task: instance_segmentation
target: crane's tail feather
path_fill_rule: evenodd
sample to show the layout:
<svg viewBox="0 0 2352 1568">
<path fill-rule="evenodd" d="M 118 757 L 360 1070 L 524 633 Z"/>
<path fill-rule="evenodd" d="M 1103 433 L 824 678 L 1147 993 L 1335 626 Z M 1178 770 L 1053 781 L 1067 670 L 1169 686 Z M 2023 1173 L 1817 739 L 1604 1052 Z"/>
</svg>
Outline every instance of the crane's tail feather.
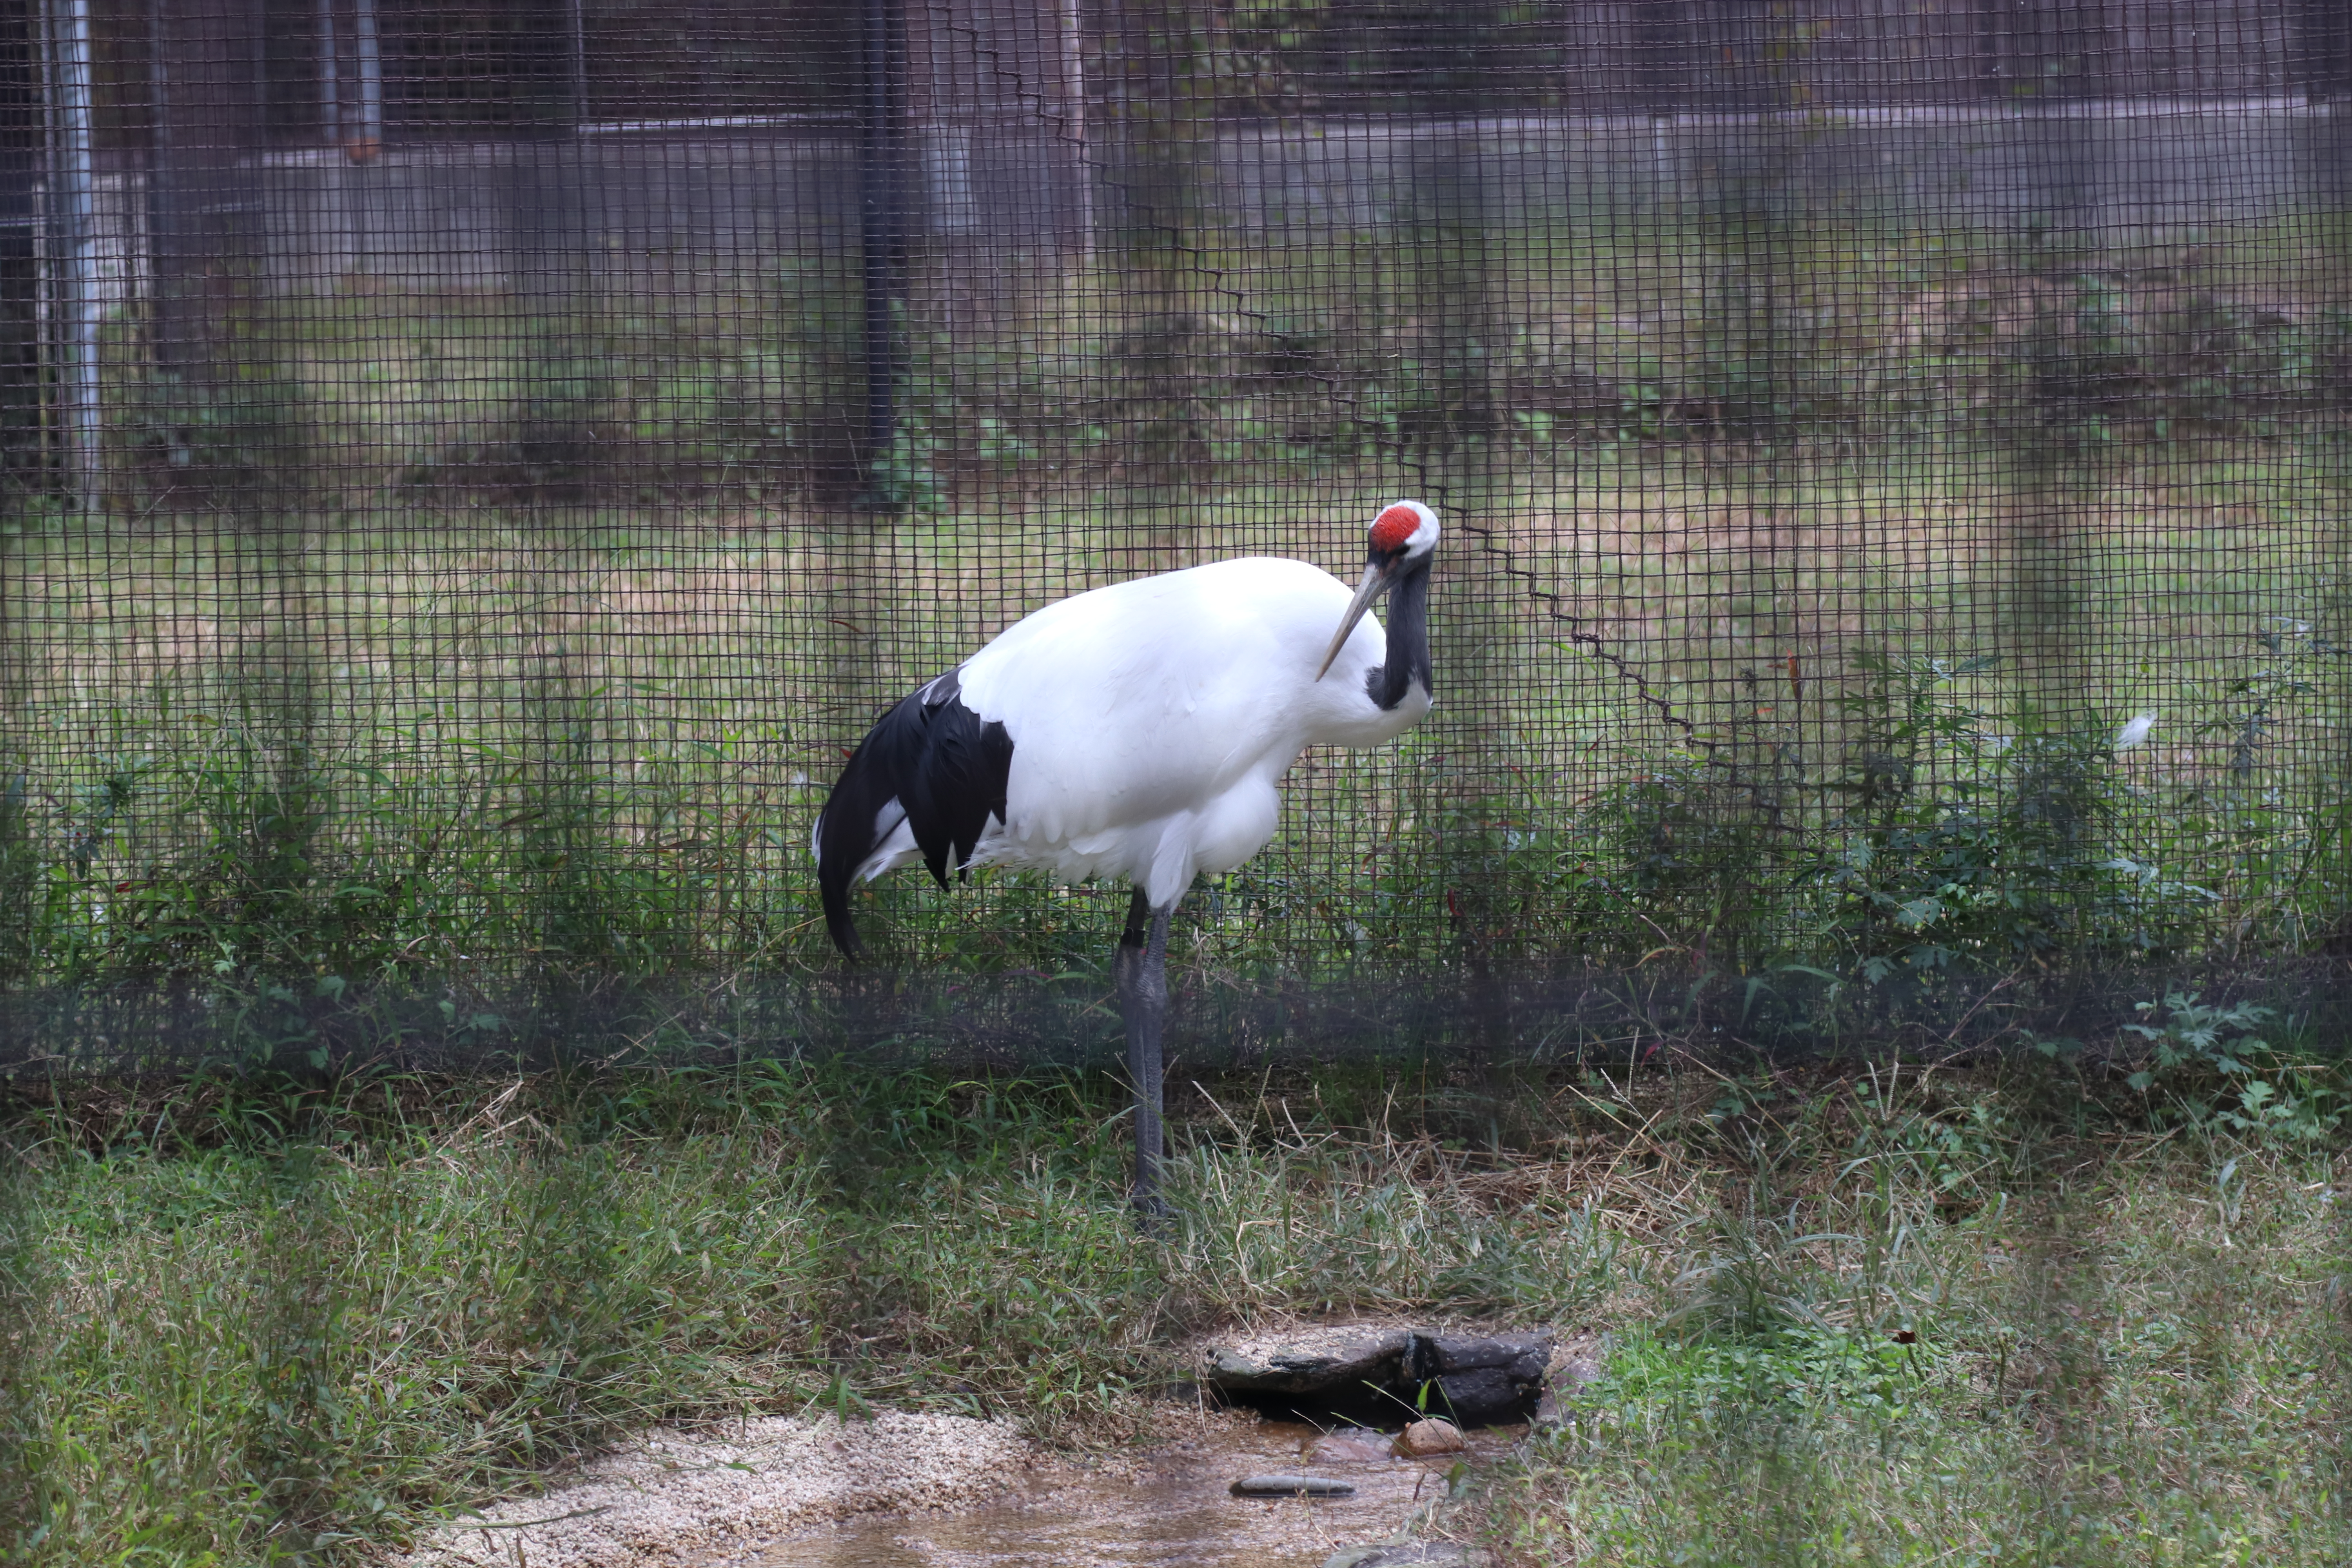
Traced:
<svg viewBox="0 0 2352 1568">
<path fill-rule="evenodd" d="M 812 836 L 819 864 L 820 892 L 829 934 L 840 952 L 854 959 L 863 951 L 849 906 L 849 893 L 858 874 L 904 821 L 934 879 L 945 888 L 949 865 L 962 870 L 992 817 L 1003 821 L 1013 743 L 1003 723 L 983 720 L 961 702 L 957 672 L 950 671 L 893 706 L 865 738 L 837 780 Z"/>
</svg>

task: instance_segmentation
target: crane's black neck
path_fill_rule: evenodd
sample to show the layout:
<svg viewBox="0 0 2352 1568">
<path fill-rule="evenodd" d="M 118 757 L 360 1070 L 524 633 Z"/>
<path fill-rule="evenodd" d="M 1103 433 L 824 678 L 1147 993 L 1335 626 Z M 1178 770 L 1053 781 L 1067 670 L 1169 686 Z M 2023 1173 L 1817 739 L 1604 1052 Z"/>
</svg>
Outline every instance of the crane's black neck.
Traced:
<svg viewBox="0 0 2352 1568">
<path fill-rule="evenodd" d="M 1405 698 L 1416 679 L 1424 691 L 1434 694 L 1427 633 L 1427 607 L 1432 554 L 1426 554 L 1408 565 L 1391 592 L 1386 617 L 1386 657 L 1382 665 L 1368 674 L 1366 687 L 1370 700 L 1383 711 L 1393 710 Z"/>
</svg>

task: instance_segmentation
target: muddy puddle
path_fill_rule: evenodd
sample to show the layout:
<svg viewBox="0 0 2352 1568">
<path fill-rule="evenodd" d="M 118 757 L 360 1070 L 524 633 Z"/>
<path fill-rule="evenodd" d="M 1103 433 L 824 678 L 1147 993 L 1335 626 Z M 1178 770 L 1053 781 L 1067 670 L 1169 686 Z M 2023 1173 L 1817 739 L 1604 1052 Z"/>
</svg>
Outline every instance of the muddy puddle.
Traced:
<svg viewBox="0 0 2352 1568">
<path fill-rule="evenodd" d="M 1302 1458 L 1302 1451 L 1320 1435 L 1312 1426 L 1273 1421 L 1244 1423 L 1214 1424 L 1199 1437 L 1156 1450 L 1125 1476 L 1060 1470 L 984 1507 L 950 1515 L 868 1516 L 699 1560 L 695 1568 L 1318 1568 L 1339 1547 L 1387 1539 L 1402 1529 L 1417 1509 L 1443 1496 L 1453 1464 L 1500 1454 L 1521 1434 L 1509 1428 L 1471 1433 L 1471 1453 L 1425 1460 Z M 1271 1472 L 1307 1473 L 1350 1481 L 1357 1490 L 1346 1498 L 1250 1500 L 1231 1496 L 1229 1486 L 1243 1476 Z"/>
</svg>

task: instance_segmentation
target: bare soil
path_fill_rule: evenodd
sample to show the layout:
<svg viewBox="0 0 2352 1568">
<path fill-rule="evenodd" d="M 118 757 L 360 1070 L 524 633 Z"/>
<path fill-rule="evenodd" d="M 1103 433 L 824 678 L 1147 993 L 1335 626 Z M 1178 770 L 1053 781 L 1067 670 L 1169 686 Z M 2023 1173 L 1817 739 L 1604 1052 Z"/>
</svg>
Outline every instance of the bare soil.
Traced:
<svg viewBox="0 0 2352 1568">
<path fill-rule="evenodd" d="M 1008 1424 L 947 1415 L 885 1412 L 869 1420 L 766 1418 L 713 1432 L 656 1431 L 633 1449 L 604 1457 L 538 1496 L 507 1500 L 433 1533 L 397 1563 L 419 1568 L 634 1568 L 636 1564 L 710 1562 L 728 1551 L 764 1544 L 785 1532 L 866 1512 L 900 1513 L 971 1506 L 1020 1487 L 1046 1458 L 1043 1450 Z"/>
<path fill-rule="evenodd" d="M 1007 1425 L 952 1416 L 885 1413 L 869 1421 L 766 1419 L 716 1434 L 654 1433 L 634 1450 L 604 1458 L 538 1496 L 507 1501 L 440 1531 L 395 1564 L 409 1568 L 1314 1568 L 1338 1547 L 1420 1533 L 1454 1465 L 1501 1452 L 1519 1435 L 1515 1428 L 1471 1434 L 1471 1452 L 1422 1460 L 1391 1458 L 1382 1446 L 1328 1443 L 1314 1426 L 1261 1419 L 1249 1412 L 1164 1407 L 1151 1415 L 1154 1446 L 1080 1464 L 1050 1454 Z M 1244 1474 L 1304 1471 L 1351 1481 L 1351 1498 L 1240 1499 L 1229 1488 Z"/>
</svg>

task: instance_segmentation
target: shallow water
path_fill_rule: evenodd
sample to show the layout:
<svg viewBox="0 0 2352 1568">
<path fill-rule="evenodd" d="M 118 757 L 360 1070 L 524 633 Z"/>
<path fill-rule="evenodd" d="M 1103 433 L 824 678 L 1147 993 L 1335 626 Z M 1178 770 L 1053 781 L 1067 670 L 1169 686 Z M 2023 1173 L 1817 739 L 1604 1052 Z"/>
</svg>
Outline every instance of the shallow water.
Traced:
<svg viewBox="0 0 2352 1568">
<path fill-rule="evenodd" d="M 709 1568 L 1317 1568 L 1340 1546 L 1384 1540 L 1399 1531 L 1417 1507 L 1442 1495 L 1454 1462 L 1506 1448 L 1517 1434 L 1508 1430 L 1472 1433 L 1473 1452 L 1435 1460 L 1304 1461 L 1300 1450 L 1318 1435 L 1311 1426 L 1272 1421 L 1213 1426 L 1200 1438 L 1157 1451 L 1129 1478 L 1065 1472 L 992 1505 L 952 1515 L 875 1517 L 845 1521 L 709 1561 Z M 1247 1474 L 1301 1471 L 1352 1481 L 1357 1492 L 1343 1499 L 1243 1500 L 1229 1495 L 1231 1483 Z"/>
</svg>

